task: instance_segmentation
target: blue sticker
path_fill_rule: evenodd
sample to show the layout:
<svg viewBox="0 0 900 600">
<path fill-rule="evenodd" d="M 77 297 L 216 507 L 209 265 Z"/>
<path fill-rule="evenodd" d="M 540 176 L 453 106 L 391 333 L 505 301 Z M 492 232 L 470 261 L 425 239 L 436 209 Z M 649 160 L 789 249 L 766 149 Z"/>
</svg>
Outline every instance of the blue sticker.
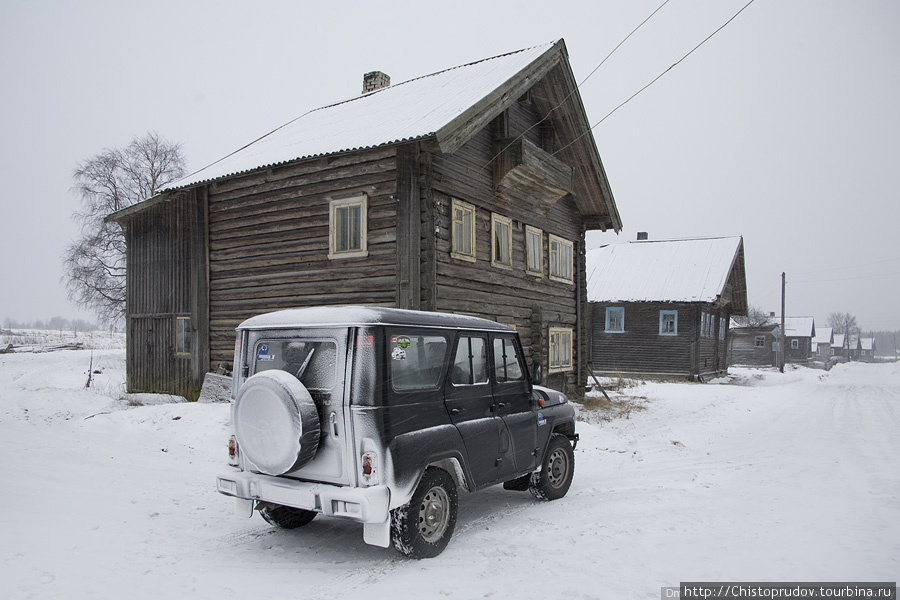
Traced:
<svg viewBox="0 0 900 600">
<path fill-rule="evenodd" d="M 538 411 L 538 426 L 542 426 L 546 424 L 547 422 L 542 413 Z"/>
<path fill-rule="evenodd" d="M 274 354 L 269 354 L 269 349 L 268 345 L 264 344 L 259 347 L 257 357 L 257 361 L 274 361 Z"/>
</svg>

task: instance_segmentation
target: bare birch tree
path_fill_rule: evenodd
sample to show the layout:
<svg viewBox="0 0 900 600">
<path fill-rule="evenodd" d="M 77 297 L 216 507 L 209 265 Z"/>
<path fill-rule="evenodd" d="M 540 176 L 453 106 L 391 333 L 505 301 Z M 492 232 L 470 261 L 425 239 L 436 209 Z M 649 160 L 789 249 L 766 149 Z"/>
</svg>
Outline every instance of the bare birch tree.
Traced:
<svg viewBox="0 0 900 600">
<path fill-rule="evenodd" d="M 859 333 L 856 317 L 848 313 L 834 312 L 829 315 L 828 324 L 832 327 L 834 332 L 842 334 L 848 337 Z"/>
<path fill-rule="evenodd" d="M 125 294 L 125 240 L 123 231 L 117 223 L 106 222 L 105 217 L 112 213 L 154 196 L 160 188 L 185 175 L 185 161 L 180 144 L 170 142 L 152 132 L 140 137 L 136 137 L 124 148 L 106 149 L 78 165 L 73 174 L 74 184 L 73 189 L 81 199 L 81 210 L 73 212 L 73 217 L 81 226 L 81 237 L 68 245 L 63 258 L 65 273 L 63 277 L 70 300 L 95 312 L 101 321 L 112 324 L 118 322 L 124 314 Z"/>
</svg>

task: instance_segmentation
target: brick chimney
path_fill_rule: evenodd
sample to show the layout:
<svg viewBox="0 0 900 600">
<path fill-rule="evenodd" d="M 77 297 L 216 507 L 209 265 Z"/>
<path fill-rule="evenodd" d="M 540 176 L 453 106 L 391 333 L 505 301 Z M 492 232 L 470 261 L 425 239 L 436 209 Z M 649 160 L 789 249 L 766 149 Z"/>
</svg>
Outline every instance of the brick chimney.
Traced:
<svg viewBox="0 0 900 600">
<path fill-rule="evenodd" d="M 637 232 L 637 240 L 640 241 L 644 241 L 648 240 L 648 232 Z"/>
<path fill-rule="evenodd" d="M 372 71 L 363 75 L 363 88 L 362 93 L 365 94 L 384 87 L 390 86 L 390 77 L 386 74 L 380 71 Z"/>
</svg>

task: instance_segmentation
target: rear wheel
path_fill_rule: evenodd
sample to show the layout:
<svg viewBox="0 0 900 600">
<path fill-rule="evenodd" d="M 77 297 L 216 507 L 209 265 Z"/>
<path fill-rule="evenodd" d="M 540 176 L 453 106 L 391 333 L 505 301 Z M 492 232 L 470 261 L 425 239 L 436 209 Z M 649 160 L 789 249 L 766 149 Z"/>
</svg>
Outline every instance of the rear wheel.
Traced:
<svg viewBox="0 0 900 600">
<path fill-rule="evenodd" d="M 542 466 L 540 471 L 532 474 L 529 489 L 536 498 L 542 500 L 554 500 L 565 496 L 571 484 L 574 473 L 574 452 L 568 439 L 562 434 L 555 433 L 551 436 Z"/>
<path fill-rule="evenodd" d="M 449 542 L 456 524 L 458 503 L 457 487 L 450 475 L 442 469 L 430 466 L 425 472 L 409 503 L 392 511 L 391 535 L 394 547 L 403 554 L 416 559 L 435 557 L 443 551 Z"/>
<path fill-rule="evenodd" d="M 280 505 L 272 504 L 267 503 L 259 508 L 259 512 L 263 519 L 270 524 L 286 529 L 293 529 L 307 524 L 313 520 L 316 516 L 318 512 Z"/>
</svg>

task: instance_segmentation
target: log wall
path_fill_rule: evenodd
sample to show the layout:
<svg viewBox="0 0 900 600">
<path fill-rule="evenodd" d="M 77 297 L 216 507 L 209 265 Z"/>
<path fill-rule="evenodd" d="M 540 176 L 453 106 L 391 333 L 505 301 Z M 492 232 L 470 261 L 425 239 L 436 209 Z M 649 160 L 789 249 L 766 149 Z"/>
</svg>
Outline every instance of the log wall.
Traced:
<svg viewBox="0 0 900 600">
<path fill-rule="evenodd" d="M 396 246 L 397 203 L 396 148 L 386 148 L 304 161 L 227 179 L 209 186 L 210 332 L 211 362 L 232 364 L 234 343 L 234 327 L 250 316 L 278 309 L 326 304 L 361 304 L 395 306 L 397 294 L 397 269 Z M 368 197 L 368 257 L 329 259 L 329 201 L 353 196 L 364 192 Z"/>
</svg>

